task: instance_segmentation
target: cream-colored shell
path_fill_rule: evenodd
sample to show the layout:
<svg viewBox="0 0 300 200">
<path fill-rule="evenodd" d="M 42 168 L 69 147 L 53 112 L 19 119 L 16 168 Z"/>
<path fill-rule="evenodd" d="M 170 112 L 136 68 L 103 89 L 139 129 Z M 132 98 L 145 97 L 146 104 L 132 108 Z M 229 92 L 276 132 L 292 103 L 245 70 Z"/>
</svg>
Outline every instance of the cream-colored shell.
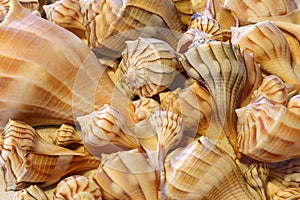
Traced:
<svg viewBox="0 0 300 200">
<path fill-rule="evenodd" d="M 44 191 L 42 189 L 35 185 L 31 185 L 31 186 L 25 189 L 23 189 L 15 193 L 14 198 L 14 200 L 48 200 L 48 198 Z"/>
<path fill-rule="evenodd" d="M 271 200 L 299 200 L 300 198 L 300 188 L 298 187 L 292 187 L 290 188 L 286 188 L 280 191 L 279 191 L 276 193 L 271 197 Z"/>
<path fill-rule="evenodd" d="M 56 187 L 53 193 L 53 200 L 70 200 L 74 199 L 79 200 L 102 200 L 102 195 L 100 189 L 100 187 L 92 180 L 84 176 L 80 175 L 74 175 L 66 178 L 60 181 Z"/>
<path fill-rule="evenodd" d="M 81 139 L 77 131 L 73 126 L 65 124 L 62 124 L 55 132 L 55 133 L 49 135 L 50 138 L 52 139 L 53 143 L 59 146 L 66 146 L 70 144 L 77 143 L 81 143 Z"/>
</svg>

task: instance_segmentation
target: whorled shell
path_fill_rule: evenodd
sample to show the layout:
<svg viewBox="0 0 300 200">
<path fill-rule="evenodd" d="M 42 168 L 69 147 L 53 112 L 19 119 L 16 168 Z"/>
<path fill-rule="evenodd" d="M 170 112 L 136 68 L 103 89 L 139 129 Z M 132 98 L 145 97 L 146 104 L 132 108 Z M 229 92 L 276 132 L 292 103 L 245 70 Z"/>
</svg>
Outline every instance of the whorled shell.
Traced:
<svg viewBox="0 0 300 200">
<path fill-rule="evenodd" d="M 299 119 L 300 121 L 300 115 L 293 112 L 283 105 L 273 103 L 264 97 L 260 97 L 253 102 L 242 108 L 236 109 L 236 111 L 238 118 L 237 126 L 238 136 L 238 147 L 240 152 L 259 161 L 266 162 L 279 162 L 300 156 L 300 136 L 299 132 L 300 128 Z"/>
<path fill-rule="evenodd" d="M 14 198 L 14 200 L 48 200 L 48 198 L 44 191 L 37 186 L 35 185 L 31 185 L 31 186 L 25 189 L 23 189 L 15 193 Z"/>
<path fill-rule="evenodd" d="M 193 83 L 193 84 L 183 89 L 177 89 L 174 91 L 167 92 L 159 94 L 162 109 L 176 113 L 182 117 L 185 130 L 195 134 L 197 133 L 202 135 L 206 135 L 205 134 L 210 124 L 212 108 L 212 100 L 210 95 L 206 89 L 202 87 L 197 83 Z"/>
<path fill-rule="evenodd" d="M 3 87 L 0 90 L 0 127 L 3 127 L 7 122 L 7 118 L 17 119 L 33 125 L 50 124 L 64 124 L 62 123 L 74 124 L 75 117 L 87 114 L 93 111 L 98 106 L 101 108 L 105 103 L 114 104 L 120 111 L 125 108 L 124 116 L 128 114 L 129 99 L 122 96 L 115 87 L 113 83 L 104 71 L 105 67 L 100 65 L 95 55 L 78 37 L 66 30 L 28 12 L 16 1 L 12 0 L 12 4 L 9 13 L 0 26 L 0 83 Z M 113 95 L 119 101 L 114 101 Z M 125 117 L 129 121 L 130 117 Z M 17 44 L 18 48 L 14 48 Z"/>
<path fill-rule="evenodd" d="M 219 147 L 215 146 L 202 136 L 201 138 L 195 141 L 181 150 L 177 150 L 168 155 L 165 165 L 166 181 L 162 190 L 164 195 L 171 199 L 221 199 L 253 199 L 244 180 L 240 170 L 232 158 Z"/>
<path fill-rule="evenodd" d="M 243 0 L 225 0 L 224 5 L 226 8 L 230 9 L 239 20 L 239 21 L 242 25 L 249 24 L 248 19 L 251 17 L 259 17 L 274 16 L 278 16 L 286 14 L 292 11 L 297 8 L 297 6 L 294 1 L 295 0 L 281 0 L 274 2 L 276 1 L 270 0 L 263 0 L 258 2 L 253 0 L 249 1 Z"/>
<path fill-rule="evenodd" d="M 50 134 L 49 137 L 52 139 L 53 143 L 59 146 L 66 146 L 70 144 L 77 143 L 81 143 L 81 139 L 77 131 L 73 126 L 65 124 L 62 124 L 55 132 L 54 134 Z"/>
<path fill-rule="evenodd" d="M 100 186 L 103 198 L 108 200 L 113 199 L 132 199 L 136 200 L 147 199 L 151 199 L 155 200 L 158 199 L 158 190 L 157 185 L 158 181 L 158 177 L 156 177 L 155 170 L 151 166 L 145 156 L 135 149 L 128 151 L 123 151 L 115 153 L 108 155 L 102 155 L 102 160 L 100 165 L 97 171 L 93 177 L 93 180 Z"/>
<path fill-rule="evenodd" d="M 165 1 L 157 0 L 148 1 L 128 0 L 121 0 L 117 1 L 113 0 L 106 0 L 104 1 L 88 1 L 83 8 L 84 17 L 86 21 L 87 33 L 87 38 L 90 48 L 95 49 L 98 53 L 112 55 L 114 50 L 116 52 L 121 52 L 124 47 L 124 42 L 127 40 L 132 40 L 136 39 L 142 35 L 145 37 L 165 38 L 172 45 L 176 44 L 177 40 L 176 35 L 171 31 L 181 32 L 183 28 L 183 25 L 180 19 L 175 6 L 172 0 L 163 0 Z"/>
<path fill-rule="evenodd" d="M 212 103 L 212 120 L 206 135 L 208 138 L 216 140 L 221 136 L 223 129 L 230 142 L 236 152 L 238 152 L 236 146 L 237 142 L 236 125 L 236 115 L 233 110 L 241 104 L 240 100 L 246 81 L 246 67 L 239 48 L 235 45 L 232 45 L 228 42 L 212 41 L 210 42 L 204 43 L 189 49 L 186 53 L 183 54 L 182 64 L 188 75 L 203 84 L 209 91 L 213 100 Z"/>
<path fill-rule="evenodd" d="M 219 23 L 214 19 L 210 18 L 199 13 L 195 13 L 193 16 L 189 29 L 198 29 L 213 36 L 217 36 L 223 33 Z M 214 38 L 216 41 L 218 37 L 214 37 Z M 222 41 L 222 38 L 221 39 Z"/>
<path fill-rule="evenodd" d="M 252 163 L 247 170 L 244 175 L 245 179 L 249 185 L 257 191 L 260 196 L 262 200 L 267 200 L 266 186 L 268 179 L 267 181 L 269 174 L 269 169 L 266 164 L 262 163 Z"/>
<path fill-rule="evenodd" d="M 179 16 L 181 20 L 184 25 L 189 26 L 190 22 L 190 19 L 193 14 L 193 8 L 192 1 L 194 0 L 173 0 L 173 1 L 178 12 Z"/>
<path fill-rule="evenodd" d="M 291 62 L 291 56 L 289 46 L 284 36 L 280 30 L 276 25 L 269 21 L 264 21 L 255 24 L 236 28 L 232 28 L 232 43 L 240 46 L 244 50 L 252 53 L 257 63 L 260 64 L 261 69 L 271 74 L 273 74 L 279 77 L 284 81 L 291 84 L 298 84 L 299 80 L 296 75 L 292 67 Z"/>
<path fill-rule="evenodd" d="M 300 198 L 300 187 L 289 187 L 291 188 L 286 188 L 280 191 L 279 191 L 272 196 L 271 199 L 272 200 L 299 200 Z"/>
<path fill-rule="evenodd" d="M 177 69 L 181 66 L 177 54 L 173 48 L 164 41 L 152 38 L 138 38 L 137 40 L 131 41 L 126 41 L 126 47 L 122 54 L 122 59 L 119 67 L 123 76 L 119 83 L 120 88 L 131 98 L 137 95 L 141 97 L 150 97 L 164 90 L 171 84 L 177 73 Z"/>
<path fill-rule="evenodd" d="M 265 77 L 264 78 L 261 85 L 258 88 L 258 89 L 253 92 L 252 97 L 254 100 L 259 97 L 264 97 L 271 101 L 272 103 L 277 104 L 286 105 L 289 97 L 288 94 L 288 89 L 282 80 L 278 77 L 274 75 L 270 75 Z"/>
<path fill-rule="evenodd" d="M 53 200 L 69 200 L 73 199 L 80 200 L 102 200 L 102 195 L 100 189 L 100 187 L 92 180 L 84 176 L 80 175 L 74 175 L 66 178 L 60 181 L 56 187 L 53 193 Z"/>
<path fill-rule="evenodd" d="M 273 164 L 275 165 L 270 165 L 270 176 L 269 174 L 271 181 L 276 180 L 280 182 L 284 187 L 300 187 L 300 178 L 299 180 L 300 174 L 300 160 L 299 158 L 295 158 L 297 159 L 294 159 L 286 161 L 279 163 Z"/>
<path fill-rule="evenodd" d="M 14 121 L 11 120 L 6 127 L 5 131 L 1 133 L 0 146 L 0 164 L 4 172 L 4 177 L 7 190 L 12 190 L 23 189 L 33 184 L 35 184 L 40 187 L 46 187 L 60 180 L 64 176 L 70 173 L 74 173 L 86 170 L 97 168 L 99 164 L 99 160 L 93 157 L 78 153 L 46 142 L 42 140 L 32 127 L 23 123 Z"/>
<path fill-rule="evenodd" d="M 160 104 L 156 101 L 154 99 L 142 97 L 138 100 L 132 101 L 132 105 L 134 106 L 134 116 L 135 122 L 138 122 L 144 120 L 148 118 L 154 113 L 157 111 L 161 110 Z"/>
<path fill-rule="evenodd" d="M 113 107 L 105 104 L 102 108 L 87 115 L 78 117 L 77 119 L 81 128 L 80 136 L 85 146 L 92 155 L 100 157 L 102 153 L 109 153 L 118 151 L 123 149 L 128 149 L 141 148 L 138 142 L 133 133 L 129 129 L 123 116 L 117 109 Z"/>
<path fill-rule="evenodd" d="M 40 7 L 44 5 L 46 2 L 47 1 L 39 0 L 41 1 L 35 0 L 19 0 L 20 4 L 24 7 L 31 12 L 36 11 L 41 11 Z M 2 13 L 3 16 L 0 15 L 0 23 L 3 19 L 4 20 L 5 17 L 10 8 L 11 0 L 0 0 L 0 5 L 1 11 L 3 8 L 3 10 L 0 14 Z"/>
<path fill-rule="evenodd" d="M 83 23 L 83 17 L 79 0 L 59 0 L 55 2 L 55 3 L 43 6 L 43 8 L 45 11 L 47 19 L 52 22 L 60 26 L 69 30 L 81 38 L 85 38 L 85 34 L 86 28 Z"/>
</svg>

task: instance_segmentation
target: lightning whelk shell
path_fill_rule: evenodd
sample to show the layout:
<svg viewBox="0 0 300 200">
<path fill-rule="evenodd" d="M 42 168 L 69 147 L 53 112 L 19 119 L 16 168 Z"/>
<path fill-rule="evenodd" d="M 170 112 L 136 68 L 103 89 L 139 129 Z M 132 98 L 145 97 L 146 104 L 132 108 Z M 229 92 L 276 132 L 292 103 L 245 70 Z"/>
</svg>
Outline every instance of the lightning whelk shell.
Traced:
<svg viewBox="0 0 300 200">
<path fill-rule="evenodd" d="M 291 188 L 286 188 L 280 191 L 279 191 L 272 196 L 271 199 L 272 200 L 299 200 L 300 198 L 300 188 L 298 187 L 289 187 Z"/>
<path fill-rule="evenodd" d="M 126 151 L 115 153 L 108 155 L 102 155 L 102 160 L 100 165 L 96 173 L 93 177 L 94 181 L 100 186 L 103 198 L 108 200 L 113 199 L 135 199 L 139 200 L 144 199 L 151 199 L 155 200 L 158 199 L 158 192 L 157 183 L 158 179 L 156 176 L 154 168 L 152 168 L 145 156 L 134 149 L 135 150 Z"/>
<path fill-rule="evenodd" d="M 266 164 L 262 163 L 252 163 L 249 167 L 245 173 L 244 177 L 248 184 L 256 190 L 260 196 L 262 200 L 267 200 L 266 187 L 268 177 L 269 173 L 269 169 Z"/>
<path fill-rule="evenodd" d="M 62 124 L 59 129 L 56 130 L 54 134 L 51 134 L 48 136 L 52 139 L 53 143 L 59 146 L 66 146 L 70 144 L 77 143 L 81 143 L 81 138 L 80 138 L 78 133 L 74 127 L 70 125 L 64 124 Z"/>
<path fill-rule="evenodd" d="M 142 120 L 148 119 L 151 115 L 157 111 L 161 110 L 160 104 L 156 101 L 154 99 L 142 97 L 140 99 L 132 102 L 132 104 L 134 107 L 134 114 L 135 122 L 144 121 Z"/>
<path fill-rule="evenodd" d="M 248 19 L 251 17 L 259 17 L 274 16 L 278 16 L 286 14 L 292 11 L 297 8 L 297 6 L 293 0 L 280 0 L 275 2 L 271 0 L 263 0 L 259 2 L 254 1 L 238 0 L 225 0 L 224 5 L 226 8 L 230 9 L 239 20 L 240 24 L 242 25 L 249 24 Z"/>
<path fill-rule="evenodd" d="M 104 105 L 101 109 L 93 112 L 87 115 L 78 117 L 77 119 L 80 125 L 81 129 L 80 135 L 82 139 L 85 146 L 92 155 L 100 157 L 102 153 L 109 153 L 119 151 L 123 148 L 128 149 L 132 149 L 136 148 L 140 149 L 140 145 L 128 127 L 125 120 L 123 116 L 117 109 L 113 107 L 108 105 Z"/>
<path fill-rule="evenodd" d="M 40 187 L 46 187 L 60 180 L 60 178 L 72 172 L 76 173 L 82 171 L 97 168 L 99 164 L 99 160 L 93 157 L 78 153 L 46 142 L 38 138 L 40 137 L 31 126 L 18 122 L 10 121 L 6 130 L 1 134 L 0 147 L 0 164 L 4 172 L 4 177 L 7 190 L 12 190 L 23 189 L 33 184 L 35 184 Z"/>
<path fill-rule="evenodd" d="M 193 83 L 193 84 L 183 89 L 177 89 L 174 91 L 167 92 L 159 94 L 162 109 L 176 113 L 183 118 L 183 122 L 185 130 L 193 133 L 197 133 L 203 135 L 205 135 L 210 123 L 211 117 L 212 108 L 211 103 L 212 105 L 212 100 L 210 95 L 206 89 L 202 87 L 197 83 Z"/>
<path fill-rule="evenodd" d="M 172 82 L 180 65 L 177 54 L 173 48 L 164 41 L 152 38 L 138 38 L 137 40 L 131 41 L 126 41 L 126 47 L 122 54 L 122 60 L 119 67 L 123 75 L 121 81 L 120 79 L 119 85 L 129 97 L 133 98 L 136 94 L 141 97 L 150 97 L 162 91 L 168 87 Z"/>
<path fill-rule="evenodd" d="M 210 125 L 206 135 L 207 137 L 216 141 L 221 135 L 224 129 L 226 135 L 234 149 L 237 153 L 237 136 L 235 128 L 236 118 L 234 111 L 234 109 L 238 107 L 240 103 L 240 98 L 246 82 L 246 67 L 240 51 L 236 45 L 232 45 L 228 42 L 212 41 L 210 42 L 204 43 L 189 49 L 186 53 L 183 54 L 182 64 L 188 75 L 203 84 L 207 88 L 211 95 L 213 100 L 212 103 L 212 122 L 215 125 Z"/>
<path fill-rule="evenodd" d="M 260 68 L 271 74 L 273 74 L 279 77 L 284 81 L 291 84 L 299 84 L 299 80 L 296 75 L 292 67 L 291 62 L 291 56 L 289 46 L 284 36 L 278 27 L 269 21 L 264 21 L 255 24 L 237 28 L 232 28 L 232 43 L 238 45 L 243 49 L 252 53 L 257 63 L 260 64 Z"/>
<path fill-rule="evenodd" d="M 166 181 L 164 188 L 162 190 L 167 197 L 171 199 L 221 199 L 253 199 L 245 181 L 244 181 L 240 170 L 232 158 L 221 149 L 211 143 L 203 137 L 200 138 L 181 150 L 178 149 L 167 156 L 165 165 Z"/>
<path fill-rule="evenodd" d="M 60 26 L 69 30 L 81 38 L 85 38 L 85 33 L 86 29 L 83 23 L 83 16 L 81 10 L 80 2 L 77 0 L 59 0 L 52 4 L 46 5 L 42 7 L 45 11 L 48 20 Z"/>
<path fill-rule="evenodd" d="M 31 185 L 31 186 L 25 189 L 23 189 L 17 192 L 14 196 L 14 200 L 48 200 L 48 198 L 44 191 L 37 186 L 35 185 Z"/>
<path fill-rule="evenodd" d="M 90 46 L 93 50 L 96 46 L 98 48 L 94 49 L 102 54 L 105 54 L 106 50 L 111 50 L 107 52 L 110 56 L 115 51 L 120 52 L 123 50 L 125 41 L 130 39 L 131 40 L 137 39 L 142 33 L 144 37 L 166 38 L 171 43 L 176 44 L 176 36 L 169 30 L 167 34 L 161 29 L 166 29 L 181 32 L 183 27 L 183 25 L 180 19 L 173 1 L 169 0 L 165 1 L 157 0 L 147 1 L 143 2 L 134 0 L 121 0 L 119 1 L 109 0 L 103 1 L 90 1 L 84 9 L 87 31 L 87 38 Z M 150 27 L 151 28 L 141 29 L 138 28 Z"/>
<path fill-rule="evenodd" d="M 0 127 L 3 127 L 7 122 L 7 118 L 17 119 L 33 125 L 50 124 L 64 124 L 62 123 L 74 124 L 74 117 L 84 115 L 93 111 L 97 106 L 102 107 L 105 103 L 112 104 L 113 100 L 110 95 L 115 95 L 118 100 L 114 105 L 118 107 L 120 111 L 129 107 L 128 99 L 123 97 L 115 88 L 113 83 L 104 71 L 105 67 L 100 65 L 96 57 L 93 53 L 78 37 L 66 30 L 45 20 L 35 16 L 27 11 L 16 1 L 12 0 L 12 2 L 9 13 L 0 26 L 0 82 L 2 86 L 0 94 Z M 124 117 L 129 113 L 125 110 Z M 125 117 L 127 121 L 131 117 Z M 14 48 L 17 43 L 18 48 Z"/>
<path fill-rule="evenodd" d="M 102 195 L 99 186 L 92 180 L 84 176 L 80 175 L 74 175 L 66 178 L 60 181 L 56 187 L 56 188 L 53 193 L 53 200 L 69 200 L 73 199 L 84 200 L 100 200 L 102 199 Z"/>
<path fill-rule="evenodd" d="M 236 109 L 236 111 L 238 118 L 237 126 L 238 134 L 238 148 L 242 153 L 262 162 L 279 162 L 300 156 L 300 135 L 299 133 L 300 127 L 299 123 L 300 115 L 293 112 L 283 105 L 273 103 L 264 97 L 260 97 L 253 102 L 242 108 Z"/>
</svg>

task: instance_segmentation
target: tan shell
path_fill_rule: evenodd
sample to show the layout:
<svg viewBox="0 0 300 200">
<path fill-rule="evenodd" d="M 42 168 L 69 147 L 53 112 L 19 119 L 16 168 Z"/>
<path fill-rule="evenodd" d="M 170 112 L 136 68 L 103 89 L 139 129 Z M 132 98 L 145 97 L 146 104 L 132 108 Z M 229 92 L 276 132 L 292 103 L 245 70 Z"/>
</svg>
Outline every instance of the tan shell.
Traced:
<svg viewBox="0 0 300 200">
<path fill-rule="evenodd" d="M 135 122 L 138 122 L 147 119 L 154 113 L 157 111 L 161 110 L 160 104 L 156 101 L 154 99 L 142 97 L 140 99 L 132 102 L 133 107 L 134 105 L 134 110 Z"/>
<path fill-rule="evenodd" d="M 206 4 L 206 0 L 192 0 L 192 4 L 193 10 L 194 13 L 198 12 L 201 13 L 205 10 Z"/>
<path fill-rule="evenodd" d="M 59 146 L 66 146 L 70 144 L 77 143 L 81 143 L 81 138 L 80 138 L 78 133 L 74 127 L 70 125 L 64 124 L 62 124 L 55 132 L 54 134 L 50 134 L 49 137 L 52 139 L 53 143 Z"/>
<path fill-rule="evenodd" d="M 95 182 L 101 187 L 102 197 L 107 200 L 114 199 L 132 199 L 136 200 L 147 199 L 151 199 L 155 200 L 158 199 L 157 180 L 155 173 L 155 171 L 151 166 L 144 155 L 140 154 L 135 148 L 134 150 L 126 151 L 115 153 L 108 155 L 102 155 L 102 161 L 96 173 L 93 177 Z"/>
<path fill-rule="evenodd" d="M 7 190 L 23 189 L 33 184 L 35 184 L 40 187 L 46 187 L 60 180 L 60 178 L 70 173 L 75 173 L 80 171 L 89 170 L 98 167 L 99 163 L 99 160 L 93 157 L 84 155 L 43 141 L 31 126 L 25 124 L 20 122 L 11 121 L 6 127 L 5 131 L 1 133 L 0 148 L 1 157 L 0 158 L 0 164 L 3 168 L 5 181 Z"/>
<path fill-rule="evenodd" d="M 279 77 L 284 81 L 291 84 L 298 84 L 299 81 L 291 65 L 291 56 L 289 46 L 284 36 L 278 27 L 269 21 L 264 21 L 255 24 L 232 29 L 232 43 L 238 45 L 243 49 L 252 53 L 255 59 L 262 69 L 271 74 L 273 74 Z"/>
<path fill-rule="evenodd" d="M 95 107 L 101 107 L 106 103 L 113 104 L 121 110 L 126 110 L 124 116 L 128 115 L 128 99 L 124 97 L 116 90 L 114 85 L 104 71 L 105 67 L 100 65 L 96 57 L 90 49 L 77 37 L 73 34 L 57 26 L 26 11 L 20 4 L 13 0 L 10 12 L 0 26 L 0 41 L 1 45 L 0 50 L 0 84 L 8 87 L 1 87 L 0 98 L 1 103 L 0 108 L 0 127 L 4 126 L 9 118 L 21 120 L 33 125 L 50 124 L 64 124 L 62 123 L 74 124 L 75 117 L 87 114 L 93 111 Z M 119 100 L 115 103 L 112 96 Z M 130 116 L 125 119 L 130 121 Z M 14 47 L 18 44 L 18 48 Z"/>
<path fill-rule="evenodd" d="M 150 38 L 138 38 L 137 40 L 131 41 L 126 41 L 126 47 L 122 54 L 122 60 L 119 67 L 123 75 L 119 83 L 120 86 L 128 96 L 132 98 L 136 95 L 143 97 L 150 97 L 162 91 L 168 87 L 172 82 L 175 76 L 180 65 L 177 54 L 173 48 L 165 42 L 161 40 Z"/>
<path fill-rule="evenodd" d="M 297 8 L 296 3 L 292 0 L 281 0 L 274 2 L 276 1 L 270 0 L 263 0 L 259 2 L 255 1 L 237 0 L 225 0 L 224 6 L 232 11 L 237 18 L 238 18 L 241 25 L 249 24 L 248 19 L 251 17 L 259 17 L 274 16 L 278 16 L 286 14 L 292 11 Z"/>
<path fill-rule="evenodd" d="M 162 109 L 176 113 L 183 118 L 184 128 L 185 130 L 195 134 L 197 133 L 201 135 L 205 135 L 210 123 L 211 118 L 212 106 L 211 97 L 207 90 L 199 85 L 198 83 L 193 83 L 193 84 L 183 89 L 177 89 L 174 91 L 167 92 L 159 94 Z"/>
<path fill-rule="evenodd" d="M 37 186 L 35 185 L 31 185 L 31 186 L 25 189 L 23 189 L 15 193 L 14 198 L 14 200 L 48 200 L 48 198 L 44 191 Z"/>
<path fill-rule="evenodd" d="M 19 3 L 24 7 L 31 12 L 36 11 L 41 11 L 41 6 L 43 6 L 46 2 L 47 1 L 39 0 L 41 1 L 35 0 L 19 0 Z M 11 0 L 0 0 L 0 7 L 2 11 L 0 13 L 2 16 L 0 15 L 0 23 L 3 19 L 4 20 L 5 17 L 10 8 Z"/>
<path fill-rule="evenodd" d="M 165 38 L 170 43 L 176 44 L 176 35 L 171 31 L 182 32 L 183 25 L 179 17 L 174 3 L 170 0 L 165 1 L 157 0 L 148 1 L 124 0 L 117 1 L 111 0 L 106 0 L 104 1 L 89 1 L 83 9 L 84 17 L 86 21 L 87 31 L 87 37 L 90 47 L 93 49 L 97 47 L 96 51 L 101 54 L 107 54 L 112 55 L 113 51 L 121 52 L 123 50 L 125 41 L 130 39 L 131 40 L 137 39 L 141 34 L 145 37 Z M 149 28 L 142 29 L 145 27 L 151 27 Z"/>
<path fill-rule="evenodd" d="M 291 111 L 285 106 L 278 104 L 274 104 L 264 97 L 260 97 L 255 101 L 244 107 L 235 110 L 238 117 L 237 127 L 238 133 L 238 148 L 242 153 L 262 162 L 277 162 L 286 160 L 300 156 L 300 136 L 299 132 L 300 128 L 299 119 L 300 121 L 300 115 L 297 114 Z"/>
<path fill-rule="evenodd" d="M 241 94 L 246 82 L 246 67 L 240 51 L 238 47 L 227 42 L 211 41 L 211 42 L 200 44 L 184 53 L 184 57 L 182 64 L 189 76 L 197 80 L 207 88 L 211 95 L 213 100 L 212 109 L 212 121 L 213 125 L 210 125 L 206 135 L 209 138 L 216 140 L 221 136 L 223 129 L 226 135 L 234 149 L 237 152 L 236 144 L 237 138 L 235 127 L 236 120 L 236 116 L 233 110 L 239 106 Z"/>
<path fill-rule="evenodd" d="M 262 82 L 262 83 L 257 90 L 254 91 L 252 95 L 252 99 L 256 100 L 255 99 L 260 97 L 264 97 L 271 101 L 272 103 L 277 104 L 286 105 L 289 97 L 288 94 L 288 89 L 282 80 L 278 77 L 274 75 L 270 75 L 265 77 L 264 78 Z"/>
<path fill-rule="evenodd" d="M 69 200 L 73 199 L 80 200 L 100 200 L 102 199 L 102 195 L 99 186 L 92 180 L 84 176 L 78 175 L 74 175 L 66 178 L 60 181 L 56 187 L 56 188 L 53 193 L 53 200 Z"/>
<path fill-rule="evenodd" d="M 77 119 L 80 125 L 82 131 L 79 133 L 85 146 L 92 155 L 100 157 L 102 153 L 109 153 L 118 151 L 124 149 L 129 149 L 140 148 L 140 146 L 133 134 L 129 129 L 123 116 L 117 109 L 113 107 L 105 104 L 102 108 L 87 115 L 78 117 Z"/>
<path fill-rule="evenodd" d="M 300 159 L 298 158 L 290 160 L 284 162 L 278 163 L 275 164 L 270 166 L 270 177 L 271 181 L 276 180 L 280 182 L 284 187 L 300 187 L 300 182 L 299 178 L 300 174 Z"/>
<path fill-rule="evenodd" d="M 240 170 L 237 166 L 232 158 L 221 149 L 211 143 L 203 137 L 200 138 L 181 150 L 177 150 L 168 156 L 165 164 L 166 180 L 165 186 L 162 190 L 167 197 L 171 199 L 228 199 L 253 199 L 253 198 L 248 190 L 247 185 L 244 181 Z"/>
<path fill-rule="evenodd" d="M 193 0 L 173 0 L 173 1 L 178 12 L 179 16 L 181 20 L 184 25 L 189 26 L 190 22 L 190 19 L 193 13 L 193 4 L 192 6 Z"/>
<path fill-rule="evenodd" d="M 85 38 L 85 33 L 86 29 L 83 23 L 83 17 L 79 0 L 59 0 L 55 2 L 55 3 L 43 6 L 43 8 L 45 11 L 47 19 L 52 22 L 60 26 L 69 30 L 81 38 Z"/>
<path fill-rule="evenodd" d="M 262 200 L 267 200 L 266 186 L 268 179 L 267 181 L 269 174 L 269 169 L 266 164 L 262 163 L 252 163 L 249 167 L 245 173 L 244 177 L 248 184 L 256 190 L 260 196 Z"/>
<path fill-rule="evenodd" d="M 288 100 L 287 106 L 290 111 L 295 112 L 295 113 L 300 115 L 300 95 L 296 95 L 292 97 Z"/>
<path fill-rule="evenodd" d="M 300 198 L 300 187 L 293 187 L 289 188 L 286 188 L 278 192 L 271 197 L 271 200 L 299 200 Z"/>
</svg>

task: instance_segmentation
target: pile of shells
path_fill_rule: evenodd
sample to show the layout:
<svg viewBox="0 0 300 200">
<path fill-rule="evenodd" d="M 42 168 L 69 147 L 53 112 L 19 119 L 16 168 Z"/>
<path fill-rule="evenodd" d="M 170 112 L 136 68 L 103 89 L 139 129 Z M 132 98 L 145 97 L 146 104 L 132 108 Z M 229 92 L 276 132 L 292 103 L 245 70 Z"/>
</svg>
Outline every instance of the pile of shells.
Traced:
<svg viewBox="0 0 300 200">
<path fill-rule="evenodd" d="M 0 165 L 3 171 L 3 188 L 0 192 L 1 199 L 53 199 L 57 200 L 128 199 L 185 199 L 234 200 L 300 199 L 300 0 L 258 1 L 234 0 L 63 0 L 52 1 L 36 0 L 0 0 Z"/>
</svg>

